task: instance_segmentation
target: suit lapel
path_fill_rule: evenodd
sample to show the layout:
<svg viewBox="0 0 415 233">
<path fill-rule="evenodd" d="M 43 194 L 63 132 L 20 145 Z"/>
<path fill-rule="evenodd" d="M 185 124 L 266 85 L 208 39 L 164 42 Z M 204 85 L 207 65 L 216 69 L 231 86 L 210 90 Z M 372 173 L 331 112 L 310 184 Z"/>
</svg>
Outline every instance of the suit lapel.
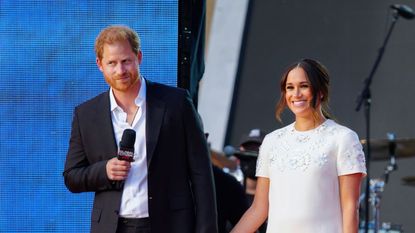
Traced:
<svg viewBox="0 0 415 233">
<path fill-rule="evenodd" d="M 147 104 L 146 109 L 147 107 L 146 120 L 146 131 L 147 153 L 147 164 L 149 167 L 156 146 L 161 127 L 165 110 L 165 104 L 157 98 L 157 92 L 156 88 L 152 82 L 146 80 L 147 86 L 147 93 L 146 100 Z"/>
<path fill-rule="evenodd" d="M 111 150 L 108 154 L 108 159 L 112 158 L 113 156 L 117 154 L 118 148 L 115 138 L 115 135 L 111 118 L 109 90 L 101 95 L 101 97 L 98 102 L 95 112 L 95 119 L 94 121 L 99 128 L 97 132 L 101 132 L 99 134 L 102 139 L 102 144 L 108 146 Z"/>
</svg>

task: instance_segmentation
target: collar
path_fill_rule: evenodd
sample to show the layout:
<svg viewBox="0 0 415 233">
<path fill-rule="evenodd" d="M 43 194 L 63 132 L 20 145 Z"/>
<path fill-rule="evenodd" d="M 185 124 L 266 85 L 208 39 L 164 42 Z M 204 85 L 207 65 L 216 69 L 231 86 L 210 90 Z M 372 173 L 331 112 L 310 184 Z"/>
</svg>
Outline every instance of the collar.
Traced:
<svg viewBox="0 0 415 233">
<path fill-rule="evenodd" d="M 146 99 L 146 80 L 143 78 L 145 77 L 140 76 L 141 85 L 137 96 L 135 99 L 135 104 L 140 107 L 145 103 Z M 110 98 L 110 108 L 111 112 L 117 109 L 117 108 L 121 109 L 117 103 L 113 92 L 113 88 L 111 86 L 109 94 Z"/>
</svg>

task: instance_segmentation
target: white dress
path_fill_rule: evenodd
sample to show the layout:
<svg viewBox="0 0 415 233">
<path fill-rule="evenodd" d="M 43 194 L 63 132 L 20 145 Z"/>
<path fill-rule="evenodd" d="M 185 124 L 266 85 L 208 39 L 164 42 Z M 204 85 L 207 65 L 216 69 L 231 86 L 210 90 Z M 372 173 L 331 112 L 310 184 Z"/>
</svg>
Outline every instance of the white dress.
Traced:
<svg viewBox="0 0 415 233">
<path fill-rule="evenodd" d="M 257 164 L 256 176 L 265 177 L 270 179 L 269 196 L 269 209 L 267 233 L 342 233 L 342 226 L 341 209 L 340 205 L 338 176 L 356 173 L 366 173 L 365 158 L 357 134 L 353 131 L 330 120 L 326 120 L 323 124 L 314 129 L 307 131 L 296 131 L 293 123 L 283 128 L 274 131 L 266 136 L 261 146 Z"/>
</svg>

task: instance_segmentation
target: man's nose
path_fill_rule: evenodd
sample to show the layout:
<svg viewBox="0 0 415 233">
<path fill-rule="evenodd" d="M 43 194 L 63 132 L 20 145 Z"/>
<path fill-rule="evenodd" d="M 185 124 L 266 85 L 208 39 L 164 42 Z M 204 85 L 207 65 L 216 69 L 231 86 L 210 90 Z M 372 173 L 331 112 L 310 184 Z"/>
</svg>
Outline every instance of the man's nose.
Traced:
<svg viewBox="0 0 415 233">
<path fill-rule="evenodd" d="M 124 74 L 126 70 L 125 66 L 121 63 L 117 65 L 116 69 L 116 73 L 119 74 Z"/>
</svg>

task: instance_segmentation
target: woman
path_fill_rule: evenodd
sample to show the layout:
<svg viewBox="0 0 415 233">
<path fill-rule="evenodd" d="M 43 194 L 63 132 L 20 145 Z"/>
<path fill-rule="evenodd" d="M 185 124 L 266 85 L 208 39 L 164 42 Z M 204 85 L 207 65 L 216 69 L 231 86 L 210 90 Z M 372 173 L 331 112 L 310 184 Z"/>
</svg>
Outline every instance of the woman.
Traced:
<svg viewBox="0 0 415 233">
<path fill-rule="evenodd" d="M 258 177 L 257 188 L 253 204 L 247 211 L 231 233 L 252 233 L 268 218 L 267 233 L 356 233 L 358 229 L 358 202 L 361 179 L 366 174 L 365 159 L 357 134 L 353 131 L 331 120 L 327 111 L 329 80 L 327 69 L 317 61 L 305 58 L 289 67 L 283 76 L 280 84 L 281 92 L 281 97 L 276 110 L 276 117 L 281 121 L 280 115 L 287 106 L 295 116 L 295 122 L 283 128 L 274 131 L 266 136 L 261 147 L 258 160 L 256 173 Z"/>
</svg>

